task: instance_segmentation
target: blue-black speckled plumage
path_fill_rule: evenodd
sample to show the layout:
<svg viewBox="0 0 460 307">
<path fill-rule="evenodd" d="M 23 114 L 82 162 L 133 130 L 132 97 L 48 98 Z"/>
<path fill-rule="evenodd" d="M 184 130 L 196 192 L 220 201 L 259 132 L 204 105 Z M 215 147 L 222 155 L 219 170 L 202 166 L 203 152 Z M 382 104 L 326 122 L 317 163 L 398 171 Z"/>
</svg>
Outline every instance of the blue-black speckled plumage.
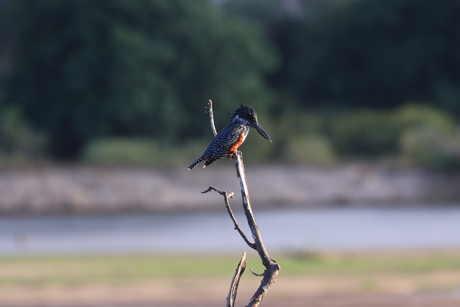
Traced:
<svg viewBox="0 0 460 307">
<path fill-rule="evenodd" d="M 258 123 L 257 115 L 255 111 L 251 106 L 241 105 L 233 111 L 230 117 L 229 124 L 222 129 L 208 146 L 202 156 L 188 167 L 189 170 L 193 169 L 200 162 L 205 161 L 204 167 L 225 156 L 231 158 L 238 148 L 244 141 L 248 134 L 250 126 L 254 128 L 264 137 L 271 142 L 270 138 Z"/>
</svg>

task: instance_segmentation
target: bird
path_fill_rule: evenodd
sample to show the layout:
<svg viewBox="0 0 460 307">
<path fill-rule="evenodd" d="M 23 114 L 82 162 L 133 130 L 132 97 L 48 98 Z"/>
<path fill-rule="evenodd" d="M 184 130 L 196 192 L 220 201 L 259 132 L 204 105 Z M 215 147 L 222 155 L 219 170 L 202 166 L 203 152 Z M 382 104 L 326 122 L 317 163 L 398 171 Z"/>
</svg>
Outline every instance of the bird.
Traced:
<svg viewBox="0 0 460 307">
<path fill-rule="evenodd" d="M 263 137 L 269 141 L 273 142 L 269 136 L 258 122 L 257 114 L 254 108 L 246 105 L 240 104 L 230 115 L 229 123 L 216 135 L 200 158 L 191 164 L 187 170 L 191 170 L 198 164 L 203 161 L 205 161 L 203 168 L 208 166 L 215 161 L 225 156 L 231 159 L 245 140 L 249 132 L 249 128 L 253 128 Z"/>
</svg>

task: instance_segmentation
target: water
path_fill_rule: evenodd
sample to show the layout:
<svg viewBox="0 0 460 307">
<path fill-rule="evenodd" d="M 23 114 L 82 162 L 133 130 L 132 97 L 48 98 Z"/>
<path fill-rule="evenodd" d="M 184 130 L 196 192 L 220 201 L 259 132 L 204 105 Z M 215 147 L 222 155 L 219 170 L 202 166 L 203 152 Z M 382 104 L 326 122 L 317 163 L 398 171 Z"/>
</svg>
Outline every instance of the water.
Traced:
<svg viewBox="0 0 460 307">
<path fill-rule="evenodd" d="M 0 255 L 44 254 L 127 253 L 215 253 L 240 252 L 249 250 L 237 232 L 233 229 L 233 225 L 225 210 L 217 212 L 186 213 L 165 215 L 139 214 L 102 216 L 0 217 Z M 409 249 L 460 248 L 460 207 L 456 206 L 430 208 L 425 207 L 409 208 L 367 208 L 283 209 L 255 212 L 256 216 L 265 244 L 270 252 L 294 252 L 310 250 L 325 250 L 352 251 L 386 249 Z M 250 237 L 243 214 L 237 214 L 238 221 Z"/>
</svg>

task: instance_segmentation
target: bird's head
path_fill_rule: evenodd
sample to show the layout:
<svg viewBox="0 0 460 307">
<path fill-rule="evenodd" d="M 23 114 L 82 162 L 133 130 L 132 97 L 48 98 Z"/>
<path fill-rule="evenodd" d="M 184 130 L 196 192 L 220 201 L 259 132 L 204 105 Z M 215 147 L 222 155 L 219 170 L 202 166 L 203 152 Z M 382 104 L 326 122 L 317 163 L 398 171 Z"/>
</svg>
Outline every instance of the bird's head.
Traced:
<svg viewBox="0 0 460 307">
<path fill-rule="evenodd" d="M 262 127 L 258 124 L 258 120 L 257 115 L 255 109 L 251 107 L 246 105 L 240 104 L 238 108 L 233 111 L 230 117 L 230 122 L 236 122 L 240 123 L 245 124 L 253 128 L 261 135 L 266 139 L 271 142 L 273 142 L 269 136 Z"/>
</svg>

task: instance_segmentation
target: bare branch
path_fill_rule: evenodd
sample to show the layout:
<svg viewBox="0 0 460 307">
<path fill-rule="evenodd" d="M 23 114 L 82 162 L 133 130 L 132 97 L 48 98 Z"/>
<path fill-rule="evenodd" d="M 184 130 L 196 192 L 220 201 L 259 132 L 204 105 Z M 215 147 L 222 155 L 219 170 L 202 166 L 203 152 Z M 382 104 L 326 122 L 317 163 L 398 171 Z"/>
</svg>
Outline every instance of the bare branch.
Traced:
<svg viewBox="0 0 460 307">
<path fill-rule="evenodd" d="M 237 290 L 238 288 L 239 282 L 246 268 L 246 253 L 244 252 L 241 259 L 240 260 L 234 274 L 230 287 L 229 293 L 227 297 L 227 307 L 234 307 L 237 294 Z"/>
<path fill-rule="evenodd" d="M 207 190 L 200 192 L 203 193 L 207 193 L 211 191 L 214 191 L 218 193 L 224 197 L 225 205 L 228 212 L 234 224 L 235 229 L 237 230 L 247 245 L 253 249 L 256 249 L 255 244 L 250 241 L 249 240 L 239 225 L 236 219 L 230 206 L 229 199 L 230 198 L 234 199 L 234 193 L 229 194 L 225 191 L 223 191 L 219 190 L 212 186 L 210 186 Z"/>
<path fill-rule="evenodd" d="M 209 105 L 205 107 L 205 113 L 209 113 L 210 121 L 211 128 L 214 135 L 214 138 L 217 134 L 217 131 L 215 127 L 213 112 L 212 104 L 212 100 L 210 99 L 209 98 L 208 104 Z"/>
<path fill-rule="evenodd" d="M 256 249 L 266 269 L 263 274 L 263 278 L 259 287 L 251 299 L 247 307 L 251 306 L 252 307 L 258 306 L 268 292 L 271 286 L 275 281 L 280 269 L 279 265 L 272 259 L 270 257 L 266 249 L 262 239 L 261 234 L 252 211 L 246 180 L 242 153 L 238 150 L 235 156 L 235 162 L 236 170 L 240 183 L 244 212 L 246 216 L 249 227 L 250 227 Z"/>
</svg>

